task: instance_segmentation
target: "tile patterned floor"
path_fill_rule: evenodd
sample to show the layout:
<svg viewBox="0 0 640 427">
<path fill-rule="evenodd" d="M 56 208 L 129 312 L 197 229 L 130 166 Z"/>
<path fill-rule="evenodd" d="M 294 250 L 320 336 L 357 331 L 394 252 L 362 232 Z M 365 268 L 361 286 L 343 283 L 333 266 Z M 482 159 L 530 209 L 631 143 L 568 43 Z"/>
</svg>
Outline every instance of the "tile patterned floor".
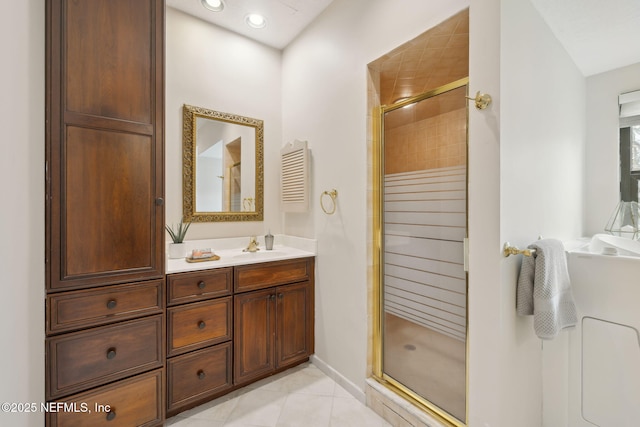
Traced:
<svg viewBox="0 0 640 427">
<path fill-rule="evenodd" d="M 390 425 L 328 377 L 312 364 L 307 363 L 256 383 L 171 418 L 164 425 L 174 427 L 361 427 L 389 427 Z"/>
</svg>

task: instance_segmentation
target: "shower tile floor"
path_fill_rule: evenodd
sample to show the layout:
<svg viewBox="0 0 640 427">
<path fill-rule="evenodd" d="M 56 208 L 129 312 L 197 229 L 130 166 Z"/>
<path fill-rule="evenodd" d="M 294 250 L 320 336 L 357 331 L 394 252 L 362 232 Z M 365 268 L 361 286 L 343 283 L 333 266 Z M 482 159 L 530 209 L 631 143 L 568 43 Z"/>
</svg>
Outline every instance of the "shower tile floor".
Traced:
<svg viewBox="0 0 640 427">
<path fill-rule="evenodd" d="M 465 365 L 466 351 L 465 342 L 448 336 L 391 314 L 385 313 L 385 319 L 384 372 L 393 378 L 461 420 L 465 420 L 466 408 L 466 369 Z"/>
<path fill-rule="evenodd" d="M 165 426 L 178 427 L 357 427 L 386 427 L 390 425 L 312 364 L 306 363 L 248 386 L 171 418 L 166 421 Z"/>
</svg>

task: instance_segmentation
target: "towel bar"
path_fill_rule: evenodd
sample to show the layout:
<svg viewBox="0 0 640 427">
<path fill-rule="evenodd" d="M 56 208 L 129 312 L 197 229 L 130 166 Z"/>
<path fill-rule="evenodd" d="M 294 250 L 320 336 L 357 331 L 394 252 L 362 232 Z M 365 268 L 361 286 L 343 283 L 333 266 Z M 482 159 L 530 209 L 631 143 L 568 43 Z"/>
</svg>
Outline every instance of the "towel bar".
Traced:
<svg viewBox="0 0 640 427">
<path fill-rule="evenodd" d="M 504 257 L 507 257 L 511 255 L 523 254 L 525 256 L 535 256 L 536 250 L 534 249 L 524 249 L 522 250 L 516 247 L 509 244 L 509 242 L 505 242 L 504 246 L 503 247 L 503 253 Z"/>
</svg>

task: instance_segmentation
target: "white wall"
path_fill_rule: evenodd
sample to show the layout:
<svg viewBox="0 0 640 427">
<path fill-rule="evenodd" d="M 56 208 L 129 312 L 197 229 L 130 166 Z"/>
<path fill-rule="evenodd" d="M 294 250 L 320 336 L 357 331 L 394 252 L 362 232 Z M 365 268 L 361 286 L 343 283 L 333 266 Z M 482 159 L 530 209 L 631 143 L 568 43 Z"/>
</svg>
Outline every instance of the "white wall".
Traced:
<svg viewBox="0 0 640 427">
<path fill-rule="evenodd" d="M 3 153 L 0 157 L 0 183 L 2 198 L 2 208 L 0 212 L 0 227 L 4 242 L 0 248 L 0 270 L 2 274 L 2 297 L 0 301 L 0 340 L 2 347 L 0 354 L 0 402 L 44 402 L 44 141 L 44 0 L 30 0 L 17 2 L 0 2 L 0 47 L 4 60 L 0 73 L 0 128 Z M 0 411 L 0 425 L 17 427 L 43 425 L 43 414 L 13 414 Z"/>
<path fill-rule="evenodd" d="M 500 80 L 500 8 L 501 0 L 474 0 L 470 8 L 470 94 L 480 91 L 493 96 L 493 105 L 481 112 L 471 109 L 469 117 L 468 198 L 469 270 L 469 327 L 468 334 L 469 370 L 468 374 L 469 388 L 469 411 L 468 418 L 470 426 L 489 427 L 509 427 L 501 422 L 502 413 L 513 403 L 513 398 L 503 401 L 502 376 L 502 321 L 501 308 L 504 304 L 500 273 L 500 134 L 501 91 Z"/>
<path fill-rule="evenodd" d="M 591 235 L 604 232 L 604 227 L 620 199 L 619 184 L 620 180 L 619 157 L 618 94 L 640 89 L 640 63 L 587 77 L 587 146 L 586 167 L 589 172 L 586 176 L 586 185 L 589 190 L 587 194 L 585 207 L 586 221 L 586 234 Z"/>
<path fill-rule="evenodd" d="M 507 241 L 524 248 L 540 236 L 565 240 L 582 236 L 584 212 L 585 110 L 586 80 L 529 0 L 502 1 L 501 14 L 501 38 L 500 201 L 500 228 L 501 242 Z M 511 257 L 501 262 L 501 318 L 503 391 L 505 399 L 512 400 L 503 413 L 503 425 L 534 426 L 566 426 L 568 331 L 543 345 L 533 332 L 532 319 L 516 316 L 514 308 L 516 284 L 521 257 Z"/>
<path fill-rule="evenodd" d="M 540 342 L 533 334 L 530 319 L 517 319 L 514 308 L 518 258 L 502 260 L 501 247 L 505 238 L 524 247 L 540 235 L 563 239 L 582 235 L 585 81 L 528 1 L 479 0 L 471 5 L 470 91 L 482 90 L 494 95 L 494 106 L 483 112 L 471 110 L 470 127 L 469 229 L 471 241 L 470 300 L 470 420 L 473 426 L 534 426 L 542 424 L 542 354 Z M 367 205 L 366 98 L 366 64 L 410 39 L 464 7 L 465 3 L 447 4 L 408 1 L 391 5 L 381 2 L 343 1 L 335 1 L 305 33 L 285 50 L 283 66 L 283 139 L 308 139 L 313 153 L 313 203 L 310 215 L 286 215 L 284 232 L 317 237 L 319 250 L 317 306 L 316 355 L 361 388 L 366 368 Z M 329 218 L 320 211 L 316 200 L 321 191 L 338 188 L 338 212 Z"/>
<path fill-rule="evenodd" d="M 513 306 L 518 258 L 501 259 L 499 251 L 505 239 L 523 247 L 540 235 L 565 239 L 583 235 L 582 207 L 585 175 L 592 197 L 587 198 L 587 218 L 602 205 L 598 184 L 617 185 L 617 180 L 597 179 L 598 174 L 583 174 L 585 127 L 584 117 L 585 81 L 528 1 L 508 2 L 485 0 L 472 4 L 471 93 L 481 89 L 494 95 L 494 105 L 489 111 L 472 113 L 470 143 L 471 326 L 470 421 L 490 425 L 541 425 L 543 386 L 547 397 L 561 397 L 565 389 L 564 378 L 552 369 L 565 364 L 562 339 L 546 345 L 544 356 L 540 342 L 532 333 L 531 320 L 515 317 Z M 339 190 L 337 215 L 328 218 L 319 209 L 314 195 L 310 215 L 287 214 L 285 232 L 319 238 L 317 355 L 360 387 L 364 378 L 366 358 L 366 219 L 365 64 L 413 37 L 460 9 L 464 3 L 444 6 L 410 2 L 391 10 L 381 2 L 367 5 L 365 17 L 358 18 L 362 3 L 337 1 L 305 34 L 285 51 L 283 71 L 283 143 L 297 138 L 309 140 L 313 155 L 313 195 L 332 188 Z M 590 77 L 589 84 L 616 95 L 624 90 L 609 83 L 622 79 L 617 75 Z M 563 411 L 546 404 L 545 425 L 564 418 Z M 590 117 L 587 126 L 590 141 L 602 127 Z M 232 236 L 240 231 L 229 223 L 221 233 Z M 168 101 L 175 82 L 168 65 Z M 168 118 L 168 154 L 171 134 L 178 135 Z M 168 107 L 168 116 L 185 101 L 179 100 Z M 589 157 L 599 161 L 607 157 L 596 152 Z M 588 223 L 587 232 L 598 229 Z M 206 233 L 219 233 L 208 226 Z M 617 157 L 615 149 L 605 154 Z M 600 216 L 606 220 L 610 208 Z"/>
<path fill-rule="evenodd" d="M 286 214 L 285 219 L 285 233 L 318 238 L 318 252 L 316 300 L 316 355 L 363 391 L 366 376 L 368 319 L 367 314 L 367 193 L 368 189 L 367 174 L 367 64 L 437 24 L 467 6 L 468 0 L 436 1 L 407 0 L 390 2 L 379 0 L 335 0 L 315 22 L 295 41 L 284 50 L 283 61 L 283 140 L 303 139 L 308 141 L 312 152 L 311 207 L 309 214 Z M 320 192 L 334 188 L 338 190 L 336 213 L 329 217 L 319 207 Z"/>
<path fill-rule="evenodd" d="M 172 8 L 167 8 L 166 19 L 166 88 L 165 131 L 166 177 L 166 223 L 177 223 L 182 215 L 182 105 L 188 104 L 228 113 L 264 120 L 264 222 L 192 223 L 187 234 L 187 240 L 210 238 L 264 235 L 270 228 L 273 234 L 281 233 L 282 227 L 279 199 L 279 151 L 282 145 L 281 116 L 281 52 L 198 19 Z"/>
</svg>

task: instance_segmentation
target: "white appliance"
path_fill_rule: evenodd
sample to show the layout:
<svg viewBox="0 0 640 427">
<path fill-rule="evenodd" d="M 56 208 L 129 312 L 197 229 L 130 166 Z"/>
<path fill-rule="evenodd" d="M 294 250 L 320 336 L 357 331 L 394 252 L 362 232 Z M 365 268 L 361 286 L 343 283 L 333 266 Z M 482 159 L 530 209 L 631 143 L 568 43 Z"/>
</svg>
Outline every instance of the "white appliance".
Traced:
<svg viewBox="0 0 640 427">
<path fill-rule="evenodd" d="M 603 235 L 599 235 L 583 248 L 568 253 L 568 263 L 574 297 L 578 311 L 578 323 L 576 329 L 569 333 L 569 427 L 640 427 L 640 243 L 626 239 Z"/>
</svg>

